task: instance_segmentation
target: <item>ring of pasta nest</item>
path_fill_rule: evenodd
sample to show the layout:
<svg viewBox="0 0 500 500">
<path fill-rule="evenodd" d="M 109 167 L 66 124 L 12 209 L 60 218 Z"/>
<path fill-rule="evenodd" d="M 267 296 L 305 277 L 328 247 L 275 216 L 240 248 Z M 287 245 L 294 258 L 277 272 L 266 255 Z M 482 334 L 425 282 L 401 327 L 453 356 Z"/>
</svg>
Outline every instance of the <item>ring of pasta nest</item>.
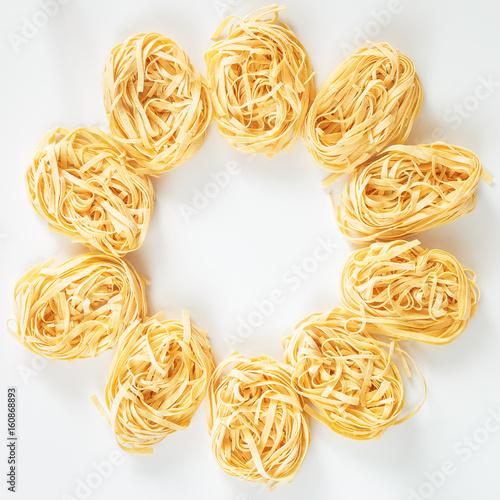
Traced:
<svg viewBox="0 0 500 500">
<path fill-rule="evenodd" d="M 296 329 L 292 335 L 283 339 L 285 350 L 284 359 L 292 368 L 292 381 L 297 392 L 312 403 L 319 411 L 306 404 L 305 411 L 312 416 L 343 436 L 358 440 L 377 439 L 391 426 L 403 422 L 418 411 L 419 407 L 410 414 L 402 418 L 398 418 L 404 406 L 404 386 L 398 369 L 393 359 L 396 348 L 403 355 L 394 342 L 386 343 L 364 331 L 364 324 L 345 309 L 335 308 L 328 312 L 309 316 Z M 405 369 L 408 366 L 403 358 Z"/>
<path fill-rule="evenodd" d="M 212 118 L 212 106 L 206 80 L 192 65 L 186 53 L 171 39 L 156 33 L 137 34 L 114 48 L 105 67 L 103 80 L 104 104 L 111 132 L 138 162 L 137 171 L 155 176 L 185 162 L 195 155 L 204 143 L 207 128 Z"/>
<path fill-rule="evenodd" d="M 110 369 L 110 373 L 105 392 L 106 410 L 102 406 L 94 395 L 92 399 L 113 429 L 118 443 L 125 451 L 138 454 L 152 454 L 152 446 L 173 432 L 185 429 L 205 396 L 209 380 L 214 368 L 212 352 L 206 332 L 198 329 L 191 323 L 188 313 L 184 311 L 182 321 L 163 320 L 161 313 L 129 327 L 120 338 Z"/>
<path fill-rule="evenodd" d="M 376 240 L 391 240 L 413 235 L 457 219 L 473 210 L 476 204 L 476 189 L 482 176 L 490 183 L 491 179 L 483 169 L 478 157 L 470 151 L 464 148 L 439 142 L 428 145 L 395 145 L 384 150 L 379 157 L 353 172 L 344 188 L 342 197 L 344 209 L 337 207 L 337 220 L 342 233 L 352 241 L 359 243 L 370 242 Z"/>
<path fill-rule="evenodd" d="M 362 47 L 341 63 L 321 86 L 307 114 L 302 133 L 305 144 L 318 164 L 333 173 L 322 184 L 327 185 L 345 173 L 349 173 L 392 142 L 401 143 L 405 141 L 420 110 L 423 98 L 422 88 L 412 61 L 387 43 L 379 43 L 369 47 Z"/>
<path fill-rule="evenodd" d="M 446 344 L 457 338 L 465 329 L 471 318 L 476 312 L 480 295 L 473 272 L 464 268 L 454 257 L 445 251 L 434 249 L 430 250 L 421 246 L 418 240 L 409 241 L 399 240 L 394 242 L 374 243 L 351 254 L 342 271 L 340 292 L 343 303 L 352 313 L 366 320 L 365 332 L 386 335 L 392 338 L 414 340 L 434 344 Z"/>
<path fill-rule="evenodd" d="M 226 39 L 217 42 L 205 54 L 208 78 L 214 107 L 214 112 L 220 133 L 236 148 L 249 153 L 263 153 L 270 157 L 285 148 L 291 148 L 300 134 L 301 127 L 314 93 L 313 73 L 309 58 L 304 48 L 287 25 L 278 20 L 278 12 L 285 7 L 272 6 L 258 10 L 243 18 L 231 15 L 223 21 L 212 37 L 215 41 L 230 26 Z"/>
<path fill-rule="evenodd" d="M 290 375 L 287 367 L 268 357 L 246 358 L 235 352 L 218 365 L 210 381 L 207 404 L 207 422 L 212 441 L 212 448 L 216 461 L 224 472 L 248 481 L 260 483 L 270 483 L 271 489 L 280 483 L 291 481 L 297 472 L 305 456 L 310 439 L 307 417 L 304 413 L 302 400 L 291 384 Z"/>
<path fill-rule="evenodd" d="M 27 171 L 26 180 L 29 199 L 38 214 L 48 221 L 51 229 L 70 237 L 73 241 L 82 243 L 92 249 L 119 257 L 140 247 L 145 237 L 153 211 L 154 190 L 148 177 L 136 173 L 130 167 L 129 158 L 120 146 L 108 135 L 96 128 L 79 128 L 72 131 L 59 127 L 47 133 L 38 145 Z"/>
<path fill-rule="evenodd" d="M 97 253 L 87 253 L 71 259 L 54 267 L 54 259 L 33 268 L 20 279 L 16 285 L 14 295 L 15 328 L 8 328 L 11 334 L 34 353 L 54 359 L 69 360 L 92 357 L 114 346 L 119 337 L 128 326 L 138 320 L 142 320 L 147 313 L 147 305 L 145 295 L 145 282 L 130 265 L 123 260 Z"/>
<path fill-rule="evenodd" d="M 118 343 L 105 390 L 105 406 L 93 395 L 92 399 L 113 429 L 122 450 L 145 455 L 170 433 L 186 428 L 208 390 L 207 419 L 215 459 L 225 473 L 250 481 L 275 485 L 292 480 L 303 462 L 310 440 L 308 413 L 343 436 L 361 440 L 378 438 L 391 426 L 409 419 L 420 407 L 403 417 L 404 386 L 394 358 L 397 353 L 407 374 L 411 375 L 406 359 L 412 359 L 397 346 L 396 339 L 408 339 L 437 344 L 449 342 L 461 333 L 476 310 L 479 297 L 474 275 L 444 251 L 421 248 L 418 241 L 379 243 L 353 253 L 343 269 L 341 294 L 346 307 L 307 317 L 285 341 L 285 365 L 267 357 L 246 358 L 235 352 L 215 368 L 207 334 L 193 326 L 186 311 L 182 321 L 166 321 L 161 314 L 148 318 L 143 279 L 119 257 L 141 246 L 151 217 L 154 194 L 148 175 L 157 175 L 190 159 L 202 147 L 213 112 L 221 133 L 236 149 L 273 155 L 294 145 L 300 132 L 318 164 L 333 172 L 324 185 L 346 172 L 354 172 L 343 196 L 347 215 L 338 218 L 343 232 L 355 241 L 404 236 L 452 220 L 473 209 L 481 167 L 476 156 L 462 148 L 442 144 L 390 147 L 370 164 L 369 159 L 390 144 L 405 141 L 422 105 L 422 88 L 412 62 L 386 42 L 359 49 L 333 72 L 314 97 L 313 71 L 307 53 L 288 26 L 277 19 L 281 6 L 263 8 L 241 19 L 231 15 L 222 22 L 212 38 L 217 39 L 229 27 L 227 37 L 207 51 L 208 83 L 192 66 L 186 53 L 170 39 L 155 33 L 135 35 L 114 48 L 103 72 L 104 102 L 112 136 L 95 129 L 55 129 L 42 139 L 26 175 L 31 204 L 56 230 L 110 256 L 95 253 L 79 256 L 53 268 L 52 261 L 29 271 L 16 285 L 16 329 L 10 332 L 35 353 L 58 359 L 73 359 L 94 356 Z M 372 217 L 362 220 L 359 206 Z M 388 343 L 377 339 L 378 334 L 392 338 Z"/>
</svg>

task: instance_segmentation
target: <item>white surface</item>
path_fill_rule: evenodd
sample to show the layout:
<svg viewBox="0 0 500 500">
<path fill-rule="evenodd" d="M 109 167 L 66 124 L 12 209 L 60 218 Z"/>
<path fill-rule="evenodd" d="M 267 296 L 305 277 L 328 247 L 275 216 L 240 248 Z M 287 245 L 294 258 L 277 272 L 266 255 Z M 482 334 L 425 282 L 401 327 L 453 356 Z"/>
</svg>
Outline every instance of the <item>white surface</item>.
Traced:
<svg viewBox="0 0 500 500">
<path fill-rule="evenodd" d="M 112 47 L 137 32 L 159 31 L 181 44 L 199 71 L 204 72 L 203 54 L 220 19 L 217 9 L 226 6 L 226 13 L 244 14 L 267 3 L 263 1 L 126 1 L 70 0 L 16 53 L 8 39 L 10 33 L 20 34 L 24 17 L 32 19 L 40 9 L 39 1 L 1 1 L 0 44 L 2 66 L 1 101 L 0 232 L 6 234 L 0 244 L 1 403 L 0 436 L 6 435 L 6 386 L 18 386 L 18 499 L 84 498 L 76 485 L 94 471 L 93 463 L 105 460 L 118 448 L 110 429 L 88 399 L 91 393 L 102 395 L 112 352 L 80 362 L 50 362 L 47 366 L 9 336 L 4 325 L 10 316 L 14 283 L 28 268 L 55 255 L 59 261 L 86 250 L 49 231 L 28 203 L 24 188 L 24 171 L 33 148 L 46 131 L 54 126 L 102 125 L 104 117 L 100 86 L 102 70 Z M 340 437 L 322 425 L 312 421 L 312 441 L 304 463 L 293 482 L 268 493 L 265 488 L 238 481 L 220 472 L 212 456 L 202 407 L 188 429 L 165 438 L 151 457 L 127 456 L 89 497 L 93 499 L 173 498 L 218 500 L 281 499 L 418 499 L 410 493 L 421 488 L 420 498 L 451 499 L 498 498 L 500 494 L 499 456 L 500 433 L 480 431 L 491 411 L 500 411 L 500 346 L 497 323 L 500 295 L 498 258 L 500 207 L 497 185 L 480 184 L 476 211 L 451 224 L 419 236 L 424 245 L 451 251 L 464 265 L 475 270 L 482 295 L 479 310 L 464 335 L 448 346 L 407 345 L 427 378 L 429 390 L 427 401 L 418 415 L 402 425 L 389 430 L 378 442 L 357 442 Z M 198 326 L 209 332 L 217 362 L 233 350 L 224 337 L 255 309 L 254 302 L 269 297 L 273 289 L 282 289 L 285 299 L 251 336 L 236 346 L 243 354 L 282 357 L 281 339 L 302 316 L 339 304 L 337 289 L 340 266 L 351 248 L 336 228 L 327 197 L 319 185 L 326 174 L 316 165 L 300 140 L 290 154 L 250 159 L 231 148 L 211 125 L 205 146 L 192 161 L 162 176 L 155 184 L 157 199 L 154 217 L 144 246 L 129 259 L 151 281 L 148 296 L 151 311 L 164 310 L 169 317 L 179 317 L 181 308 L 187 308 Z M 358 45 L 363 38 L 389 42 L 413 59 L 424 87 L 424 104 L 409 142 L 430 141 L 438 128 L 448 141 L 477 151 L 487 170 L 498 178 L 500 90 L 498 82 L 489 93 L 478 88 L 482 78 L 500 82 L 498 4 L 491 1 L 403 1 L 388 22 L 377 13 L 395 5 L 387 0 L 346 2 L 288 0 L 281 19 L 290 24 L 310 54 L 318 86 L 344 57 L 343 44 Z M 201 189 L 232 160 L 239 162 L 242 170 L 201 213 L 187 222 L 180 211 L 181 204 L 191 204 L 195 189 Z M 282 275 L 311 255 L 320 237 L 333 239 L 337 248 L 295 291 Z M 454 463 L 453 473 L 439 487 L 425 486 L 426 475 L 441 468 L 448 460 Z M 2 440 L 0 458 L 2 478 L 7 468 L 6 447 Z M 457 119 L 453 106 L 469 106 L 469 116 Z M 467 435 L 483 441 L 467 454 Z M 409 387 L 409 405 L 419 396 L 417 383 Z M 3 479 L 0 497 L 10 499 Z M 345 179 L 334 185 L 338 193 Z M 482 100 L 473 97 L 477 89 Z"/>
</svg>

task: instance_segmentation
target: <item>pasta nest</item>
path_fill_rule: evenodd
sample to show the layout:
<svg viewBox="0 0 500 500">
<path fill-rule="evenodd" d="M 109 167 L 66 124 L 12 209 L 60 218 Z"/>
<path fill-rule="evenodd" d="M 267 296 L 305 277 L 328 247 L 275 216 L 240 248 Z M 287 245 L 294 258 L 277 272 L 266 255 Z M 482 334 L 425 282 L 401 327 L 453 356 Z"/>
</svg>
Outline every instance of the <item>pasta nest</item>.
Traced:
<svg viewBox="0 0 500 500">
<path fill-rule="evenodd" d="M 105 390 L 105 400 L 108 412 L 103 412 L 114 430 L 118 444 L 126 451 L 141 454 L 152 453 L 151 446 L 161 441 L 169 434 L 187 427 L 205 395 L 210 377 L 214 368 L 212 352 L 206 332 L 198 329 L 191 324 L 188 314 L 184 312 L 182 321 L 173 321 L 162 319 L 161 313 L 140 323 L 130 326 L 121 338 L 111 365 L 109 378 Z M 103 410 L 94 397 L 98 407 Z"/>
<path fill-rule="evenodd" d="M 230 16 L 223 21 L 213 36 L 214 41 L 230 25 L 227 38 L 214 44 L 205 55 L 209 84 L 214 105 L 214 111 L 220 133 L 236 148 L 249 153 L 263 153 L 270 157 L 287 147 L 291 148 L 299 136 L 301 127 L 314 93 L 313 73 L 309 58 L 304 48 L 287 25 L 278 20 L 278 12 L 285 7 L 275 6 L 258 10 L 241 19 L 234 16 Z M 236 18 L 236 23 L 229 24 Z"/>
<path fill-rule="evenodd" d="M 134 35 L 113 49 L 105 67 L 103 80 L 104 104 L 111 132 L 138 162 L 137 170 L 152 175 L 158 175 L 192 158 L 204 143 L 207 128 L 212 118 L 212 106 L 206 81 L 192 65 L 186 53 L 171 39 L 156 33 Z"/>
<path fill-rule="evenodd" d="M 342 271 L 340 296 L 346 307 L 366 320 L 365 332 L 387 335 L 393 338 L 421 341 L 432 344 L 443 344 L 451 342 L 461 334 L 476 311 L 480 294 L 472 271 L 466 269 L 449 253 L 436 249 L 430 250 L 420 246 L 418 239 L 411 242 L 401 240 L 387 243 L 374 243 L 351 254 Z"/>
<path fill-rule="evenodd" d="M 9 329 L 16 339 L 35 353 L 54 359 L 68 360 L 92 357 L 114 346 L 123 331 L 136 320 L 141 320 L 147 313 L 147 306 L 145 296 L 145 282 L 128 263 L 117 258 L 97 253 L 88 253 L 80 255 L 54 267 L 54 259 L 33 268 L 20 279 L 15 288 L 14 296 L 15 329 Z"/>
<path fill-rule="evenodd" d="M 412 61 L 387 43 L 379 43 L 369 47 L 362 47 L 341 63 L 321 86 L 308 112 L 303 129 L 303 137 L 307 147 L 319 165 L 334 172 L 323 184 L 327 185 L 342 175 L 350 172 L 387 146 L 391 142 L 401 143 L 405 141 L 418 114 L 423 100 L 422 88 Z"/>
<path fill-rule="evenodd" d="M 292 386 L 289 372 L 285 366 L 268 357 L 246 358 L 236 352 L 227 358 L 216 368 L 209 386 L 207 408 L 207 419 L 215 459 L 224 472 L 249 481 L 261 483 L 270 483 L 272 488 L 283 482 L 291 481 L 297 472 L 305 456 L 310 439 L 307 417 L 304 413 L 301 399 Z"/>
<path fill-rule="evenodd" d="M 484 172 L 477 156 L 467 149 L 442 143 L 412 146 L 398 145 L 387 148 L 378 158 L 353 172 L 343 192 L 344 213 L 338 206 L 337 219 L 341 230 L 345 236 L 357 243 L 378 240 L 392 240 L 415 234 L 444 224 L 472 211 L 476 204 L 476 190 L 482 174 L 489 181 L 489 176 Z"/>
<path fill-rule="evenodd" d="M 154 191 L 151 182 L 146 176 L 140 175 L 129 168 L 127 155 L 111 137 L 96 128 L 79 128 L 72 131 L 59 127 L 46 134 L 36 149 L 26 174 L 28 195 L 31 203 L 39 215 L 48 221 L 52 229 L 69 237 L 74 241 L 82 243 L 90 248 L 119 257 L 140 247 L 145 237 L 153 211 Z"/>
<path fill-rule="evenodd" d="M 363 324 L 344 309 L 335 308 L 326 313 L 311 315 L 298 326 L 292 335 L 283 340 L 285 351 L 284 359 L 292 368 L 292 381 L 296 390 L 316 407 L 318 411 L 307 405 L 305 411 L 343 436 L 359 440 L 379 438 L 389 426 L 402 422 L 397 418 L 404 406 L 404 389 L 402 380 L 393 359 L 396 345 L 382 342 L 364 331 Z"/>
</svg>

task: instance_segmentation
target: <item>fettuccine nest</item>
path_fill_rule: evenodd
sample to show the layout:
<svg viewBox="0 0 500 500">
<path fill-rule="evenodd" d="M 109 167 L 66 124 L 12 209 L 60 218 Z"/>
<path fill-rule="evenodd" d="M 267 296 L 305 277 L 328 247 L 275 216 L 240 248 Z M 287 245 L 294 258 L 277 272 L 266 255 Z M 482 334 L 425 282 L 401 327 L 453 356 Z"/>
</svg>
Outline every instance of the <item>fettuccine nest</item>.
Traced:
<svg viewBox="0 0 500 500">
<path fill-rule="evenodd" d="M 291 148 L 299 136 L 301 127 L 314 93 L 313 74 L 309 58 L 304 48 L 287 25 L 278 20 L 278 12 L 285 7 L 274 6 L 258 10 L 241 19 L 231 15 L 222 22 L 212 38 L 217 40 L 229 24 L 229 32 L 226 38 L 216 43 L 205 55 L 209 84 L 214 105 L 214 111 L 220 133 L 236 148 L 249 153 L 264 153 L 270 157 L 287 147 Z M 234 19 L 236 24 L 230 24 Z"/>
<path fill-rule="evenodd" d="M 97 253 L 87 253 L 71 259 L 55 267 L 52 260 L 43 265 L 36 266 L 21 278 L 15 288 L 15 299 L 14 308 L 16 328 L 10 330 L 14 337 L 35 353 L 54 359 L 68 360 L 92 357 L 114 346 L 123 331 L 136 320 L 141 320 L 147 313 L 147 307 L 144 288 L 145 282 L 126 261 Z"/>
<path fill-rule="evenodd" d="M 401 143 L 405 141 L 418 114 L 423 100 L 422 88 L 412 61 L 385 42 L 368 47 L 362 47 L 341 63 L 321 86 L 307 115 L 303 130 L 304 141 L 318 164 L 334 173 L 324 182 L 325 186 L 345 173 L 351 172 L 392 142 Z"/>
<path fill-rule="evenodd" d="M 404 406 L 404 386 L 397 367 L 394 362 L 395 346 L 394 342 L 389 344 L 382 342 L 365 331 L 363 323 L 353 318 L 352 314 L 342 308 L 335 308 L 326 313 L 313 315 L 307 318 L 300 324 L 292 335 L 284 339 L 285 354 L 284 361 L 292 366 L 292 381 L 297 391 L 317 408 L 316 410 L 307 404 L 305 411 L 343 436 L 359 440 L 379 438 L 389 427 L 407 419 L 410 415 L 398 420 L 398 417 Z"/>
<path fill-rule="evenodd" d="M 364 330 L 370 333 L 386 335 L 393 338 L 413 340 L 436 344 L 449 343 L 461 334 L 476 311 L 479 298 L 479 290 L 475 282 L 475 276 L 473 272 L 464 268 L 453 256 L 442 250 L 430 250 L 420 246 L 419 240 L 408 241 L 400 240 L 386 243 L 374 243 L 351 254 L 343 268 L 341 282 L 341 297 L 346 307 L 368 322 Z"/>
<path fill-rule="evenodd" d="M 270 483 L 272 488 L 282 482 L 291 481 L 297 472 L 305 456 L 310 439 L 307 417 L 304 413 L 301 399 L 291 384 L 290 374 L 284 366 L 269 357 L 246 358 L 237 353 L 233 353 L 216 368 L 209 386 L 207 408 L 207 420 L 212 442 L 213 453 L 218 464 L 226 473 L 252 482 Z"/>
<path fill-rule="evenodd" d="M 357 243 L 396 239 L 412 235 L 441 225 L 454 220 L 472 211 L 476 204 L 476 190 L 482 174 L 489 181 L 489 176 L 484 172 L 477 156 L 467 149 L 442 143 L 412 146 L 398 145 L 387 148 L 377 159 L 354 171 L 344 189 L 343 196 L 344 210 L 337 208 L 337 219 L 341 230 L 346 237 Z"/>
<path fill-rule="evenodd" d="M 198 329 L 191 323 L 188 314 L 184 312 L 182 321 L 163 320 L 161 314 L 150 318 L 141 323 L 132 326 L 122 335 L 113 359 L 105 392 L 106 410 L 102 409 L 94 395 L 93 400 L 108 420 L 115 433 L 117 441 L 123 450 L 133 453 L 142 454 L 152 453 L 151 447 L 165 438 L 169 434 L 187 427 L 205 395 L 210 377 L 214 368 L 212 352 L 206 332 Z"/>
<path fill-rule="evenodd" d="M 130 168 L 128 156 L 110 136 L 95 128 L 80 128 L 72 131 L 59 127 L 46 134 L 35 151 L 26 176 L 29 199 L 36 211 L 50 223 L 52 229 L 69 237 L 74 241 L 82 243 L 90 248 L 119 257 L 140 247 L 145 237 L 153 211 L 154 191 L 151 182 L 146 176 L 138 174 Z"/>
<path fill-rule="evenodd" d="M 212 118 L 212 107 L 206 81 L 192 65 L 186 53 L 171 39 L 156 33 L 137 34 L 114 48 L 105 67 L 103 80 L 104 104 L 108 118 L 111 132 L 138 162 L 137 170 L 152 175 L 157 175 L 185 162 L 195 155 L 204 143 L 207 128 Z"/>
</svg>

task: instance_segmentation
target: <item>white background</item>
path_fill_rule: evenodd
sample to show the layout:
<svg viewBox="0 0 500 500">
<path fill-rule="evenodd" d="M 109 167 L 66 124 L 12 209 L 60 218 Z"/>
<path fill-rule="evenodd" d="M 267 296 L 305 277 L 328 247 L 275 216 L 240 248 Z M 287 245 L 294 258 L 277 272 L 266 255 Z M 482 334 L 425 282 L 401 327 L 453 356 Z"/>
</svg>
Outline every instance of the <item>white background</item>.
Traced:
<svg viewBox="0 0 500 500">
<path fill-rule="evenodd" d="M 84 498 L 76 486 L 94 472 L 93 462 L 101 462 L 119 449 L 107 424 L 90 402 L 90 393 L 102 396 L 112 351 L 91 360 L 43 363 L 6 333 L 5 323 L 12 314 L 12 292 L 17 279 L 32 266 L 54 256 L 60 261 L 86 250 L 49 230 L 27 202 L 23 177 L 30 156 L 42 135 L 52 127 L 102 126 L 105 121 L 101 92 L 101 74 L 111 48 L 138 32 L 158 31 L 172 38 L 186 50 L 195 66 L 204 73 L 203 53 L 211 46 L 210 36 L 225 13 L 244 14 L 267 4 L 263 1 L 136 1 L 70 0 L 25 43 L 14 49 L 13 35 L 22 36 L 23 18 L 40 20 L 40 1 L 1 1 L 0 30 L 1 71 L 0 90 L 1 115 L 0 204 L 0 311 L 1 337 L 0 440 L 6 435 L 6 386 L 18 386 L 18 499 L 44 499 Z M 500 297 L 498 257 L 500 208 L 497 185 L 479 185 L 477 210 L 462 219 L 418 236 L 424 245 L 449 251 L 475 272 L 482 294 L 479 309 L 463 336 L 448 346 L 405 345 L 420 365 L 430 387 L 426 403 L 413 419 L 388 431 L 378 442 L 358 442 L 340 437 L 322 425 L 311 421 L 312 440 L 304 464 L 292 483 L 280 486 L 274 492 L 233 479 L 220 471 L 213 459 L 202 406 L 187 430 L 171 435 L 155 448 L 153 456 L 126 456 L 90 495 L 90 499 L 137 498 L 238 500 L 315 498 L 322 499 L 441 499 L 498 498 L 500 494 L 500 433 L 481 430 L 491 411 L 500 412 L 500 345 L 497 322 Z M 286 297 L 253 333 L 236 346 L 245 355 L 283 356 L 280 340 L 302 316 L 338 305 L 338 281 L 341 264 L 352 248 L 336 228 L 326 193 L 319 186 L 326 173 L 316 165 L 300 140 L 289 154 L 251 159 L 232 149 L 211 124 L 204 147 L 194 159 L 155 181 L 157 202 L 146 242 L 129 260 L 152 282 L 147 291 L 151 312 L 162 310 L 171 318 L 179 318 L 183 307 L 189 310 L 196 325 L 208 331 L 217 363 L 233 350 L 226 337 L 276 288 Z M 390 3 L 385 0 L 340 2 L 287 0 L 288 9 L 280 15 L 293 29 L 310 54 L 318 86 L 344 57 L 345 44 L 357 47 L 364 40 L 387 41 L 413 59 L 424 88 L 424 103 L 409 142 L 431 141 L 439 137 L 476 151 L 490 175 L 500 176 L 499 158 L 500 66 L 499 7 L 493 1 L 429 1 Z M 242 171 L 198 214 L 186 220 L 181 211 L 231 159 L 239 162 Z M 319 237 L 335 241 L 335 251 L 293 291 L 283 275 L 312 255 Z M 6 488 L 7 453 L 4 440 L 0 446 L 1 498 L 11 498 Z M 427 477 L 448 461 L 454 462 L 451 476 L 433 475 L 435 487 Z M 408 385 L 408 408 L 417 401 L 420 389 L 416 382 Z M 496 82 L 489 91 L 481 84 L 482 78 Z M 339 180 L 333 189 L 338 193 L 345 179 Z"/>
</svg>

